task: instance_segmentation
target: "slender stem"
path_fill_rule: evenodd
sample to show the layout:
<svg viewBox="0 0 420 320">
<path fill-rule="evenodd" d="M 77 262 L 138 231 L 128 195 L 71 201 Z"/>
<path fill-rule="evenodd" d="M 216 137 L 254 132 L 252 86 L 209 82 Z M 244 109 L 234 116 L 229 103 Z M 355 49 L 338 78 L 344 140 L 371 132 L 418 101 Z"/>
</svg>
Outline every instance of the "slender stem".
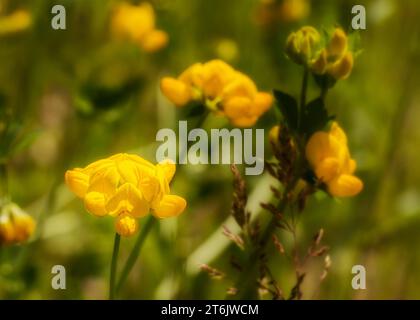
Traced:
<svg viewBox="0 0 420 320">
<path fill-rule="evenodd" d="M 325 102 L 326 97 L 328 92 L 328 87 L 325 85 L 323 85 L 321 89 L 321 93 L 320 95 L 321 99 Z"/>
<path fill-rule="evenodd" d="M 302 118 L 303 111 L 305 106 L 306 106 L 306 97 L 308 84 L 309 76 L 309 71 L 307 67 L 305 67 L 304 70 L 303 74 L 301 90 L 300 97 L 300 118 Z"/>
<path fill-rule="evenodd" d="M 112 258 L 111 263 L 110 278 L 109 295 L 109 299 L 112 300 L 115 298 L 115 287 L 116 273 L 118 256 L 119 252 L 120 242 L 120 235 L 117 233 L 115 233 L 114 244 Z"/>
<path fill-rule="evenodd" d="M 156 220 L 153 216 L 149 216 L 145 224 L 141 230 L 139 234 L 135 244 L 125 264 L 122 271 L 118 282 L 116 288 L 116 293 L 118 293 L 124 284 L 136 261 L 139 256 L 142 247 L 150 231 Z"/>
<path fill-rule="evenodd" d="M 0 197 L 6 199 L 9 197 L 8 188 L 8 178 L 7 165 L 5 161 L 0 160 Z"/>
</svg>

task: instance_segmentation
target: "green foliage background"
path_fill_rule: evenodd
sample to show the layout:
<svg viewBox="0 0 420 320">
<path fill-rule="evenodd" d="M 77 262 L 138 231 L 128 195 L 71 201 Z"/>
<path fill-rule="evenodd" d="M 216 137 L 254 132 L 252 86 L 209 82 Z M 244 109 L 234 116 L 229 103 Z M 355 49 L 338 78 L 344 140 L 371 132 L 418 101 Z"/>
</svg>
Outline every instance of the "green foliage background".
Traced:
<svg viewBox="0 0 420 320">
<path fill-rule="evenodd" d="M 283 49 L 288 33 L 306 24 L 328 29 L 338 24 L 349 29 L 354 1 L 312 0 L 311 14 L 307 19 L 294 23 L 278 23 L 267 29 L 255 23 L 255 13 L 259 2 L 248 0 L 152 0 L 156 10 L 158 27 L 169 32 L 170 44 L 156 54 L 145 54 L 134 45 L 111 42 L 108 24 L 113 1 L 97 0 L 0 0 L 1 15 L 22 7 L 29 10 L 34 20 L 32 27 L 24 32 L 0 37 L 0 109 L 13 111 L 15 123 L 21 126 L 21 134 L 30 140 L 30 146 L 13 155 L 9 168 L 9 188 L 14 200 L 38 220 L 37 234 L 28 246 L 0 248 L 0 298 L 23 299 L 106 299 L 113 237 L 113 219 L 99 219 L 89 215 L 63 184 L 64 171 L 119 152 L 136 152 L 153 162 L 156 148 L 155 134 L 161 127 L 174 127 L 181 115 L 160 93 L 158 83 L 162 76 L 178 74 L 192 63 L 226 57 L 219 45 L 227 41 L 237 47 L 237 55 L 228 63 L 250 75 L 263 90 L 279 89 L 298 95 L 302 71 L 284 56 Z M 362 51 L 355 61 L 355 68 L 349 79 L 339 82 L 327 99 L 327 108 L 335 113 L 348 134 L 351 151 L 358 163 L 358 174 L 365 182 L 365 190 L 355 198 L 337 201 L 322 196 L 312 199 L 300 220 L 298 238 L 304 249 L 320 227 L 325 228 L 325 241 L 331 248 L 332 267 L 321 288 L 316 289 L 323 262 L 308 265 L 309 272 L 303 286 L 304 298 L 339 299 L 420 298 L 420 253 L 418 249 L 420 224 L 420 173 L 418 169 L 420 132 L 417 122 L 420 116 L 419 76 L 420 72 L 419 21 L 420 7 L 417 1 L 374 0 L 357 2 L 367 6 L 367 30 L 359 33 Z M 120 298 L 136 299 L 175 298 L 223 298 L 227 288 L 233 284 L 238 272 L 229 265 L 229 256 L 239 252 L 234 246 L 208 263 L 226 272 L 227 278 L 220 281 L 211 280 L 207 274 L 186 272 L 188 260 L 229 216 L 232 190 L 232 177 L 228 166 L 187 166 L 175 176 L 174 190 L 188 200 L 188 208 L 179 218 L 162 221 L 152 232 Z M 295 280 L 290 262 L 274 252 L 273 271 L 284 291 L 289 292 Z M 351 267 L 359 263 L 367 268 L 367 290 L 356 291 L 351 288 Z M 67 30 L 53 30 L 50 25 L 53 4 L 63 4 L 67 10 Z M 67 273 L 67 290 L 51 289 L 51 267 L 58 264 L 65 266 Z M 274 124 L 274 108 L 258 121 L 257 127 L 268 129 Z M 258 193 L 260 177 L 247 177 L 249 191 Z M 126 257 L 133 243 L 133 238 L 122 241 L 121 262 Z M 211 117 L 204 125 L 208 128 L 227 125 L 222 119 Z M 214 241 L 209 256 L 218 250 L 219 243 Z M 315 97 L 316 87 L 312 81 L 309 96 Z M 270 149 L 267 143 L 265 157 L 270 157 Z M 291 240 L 284 238 L 286 248 Z"/>
</svg>

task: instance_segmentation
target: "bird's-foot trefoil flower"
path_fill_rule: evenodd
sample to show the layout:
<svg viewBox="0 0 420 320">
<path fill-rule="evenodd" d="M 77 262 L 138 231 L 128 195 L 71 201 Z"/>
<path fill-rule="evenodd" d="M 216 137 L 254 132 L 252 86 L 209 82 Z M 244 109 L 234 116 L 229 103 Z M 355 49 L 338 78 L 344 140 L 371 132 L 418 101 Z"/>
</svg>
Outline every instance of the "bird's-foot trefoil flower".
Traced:
<svg viewBox="0 0 420 320">
<path fill-rule="evenodd" d="M 319 181 L 325 184 L 329 193 L 333 196 L 340 197 L 348 197 L 357 195 L 363 188 L 363 183 L 359 178 L 354 175 L 356 168 L 356 161 L 351 158 L 347 143 L 347 138 L 345 133 L 337 123 L 333 122 L 328 132 L 320 131 L 313 134 L 310 138 L 306 146 L 306 157 L 310 165 Z"/>
<path fill-rule="evenodd" d="M 115 227 L 117 232 L 123 236 L 132 236 L 138 229 L 138 223 L 137 219 L 146 216 L 150 211 L 156 218 L 164 218 L 176 216 L 183 212 L 186 206 L 186 201 L 181 197 L 170 194 L 170 183 L 175 173 L 175 164 L 168 160 L 155 165 L 137 155 L 129 154 L 117 154 L 108 158 L 96 161 L 83 168 L 76 168 L 65 173 L 65 181 L 70 190 L 83 200 L 86 210 L 96 216 L 111 216 L 116 218 Z"/>
<path fill-rule="evenodd" d="M 7 245 L 20 244 L 26 242 L 30 238 L 33 233 L 35 229 L 36 224 L 33 218 L 24 211 L 16 204 L 12 202 L 2 205 L 0 213 L 0 245 Z"/>
<path fill-rule="evenodd" d="M 296 22 L 305 19 L 309 14 L 311 9 L 310 0 L 260 0 L 257 8 L 256 21 L 260 24 L 264 26 L 269 26 L 277 22 L 288 23 Z"/>
<path fill-rule="evenodd" d="M 350 49 L 348 37 L 342 28 L 337 27 L 334 31 L 329 39 L 324 39 L 327 37 L 322 37 L 319 31 L 313 27 L 309 26 L 305 26 L 297 31 L 290 34 L 286 42 L 286 46 L 285 50 L 288 57 L 296 63 L 304 66 L 310 70 L 313 74 L 320 76 L 326 75 L 336 81 L 349 77 L 353 68 L 354 62 L 354 54 Z"/>
<path fill-rule="evenodd" d="M 114 10 L 111 21 L 111 30 L 114 38 L 125 39 L 137 44 L 146 52 L 155 52 L 166 46 L 168 39 L 167 32 L 157 29 L 156 30 L 155 13 L 152 6 L 146 2 L 139 5 L 132 5 L 126 2 L 118 3 Z"/>
<path fill-rule="evenodd" d="M 288 37 L 286 42 L 286 46 L 285 50 L 288 57 L 293 61 L 298 64 L 302 65 L 307 66 L 312 59 L 314 58 L 319 47 L 321 42 L 321 37 L 318 31 L 314 27 L 308 26 L 304 26 L 297 31 L 291 33 Z"/>
<path fill-rule="evenodd" d="M 336 28 L 333 33 L 329 42 L 317 55 L 310 63 L 310 68 L 313 73 L 320 75 L 330 75 L 334 80 L 346 79 L 350 75 L 353 68 L 354 60 L 353 53 L 349 50 L 348 37 L 344 31 L 340 28 Z"/>
<path fill-rule="evenodd" d="M 166 97 L 177 106 L 181 107 L 192 101 L 196 101 L 202 103 L 208 109 L 215 114 L 227 117 L 233 125 L 240 127 L 249 127 L 254 125 L 261 115 L 265 113 L 271 106 L 273 102 L 273 98 L 271 94 L 264 92 L 258 91 L 257 87 L 253 81 L 246 75 L 236 70 L 221 60 L 212 60 L 206 63 L 197 63 L 189 67 L 177 78 L 166 77 L 161 80 L 161 90 Z"/>
<path fill-rule="evenodd" d="M 32 18 L 31 14 L 27 11 L 22 9 L 19 9 L 8 15 L 4 16 L 0 16 L 0 36 L 12 34 L 20 32 L 26 30 L 31 26 L 32 22 Z"/>
</svg>

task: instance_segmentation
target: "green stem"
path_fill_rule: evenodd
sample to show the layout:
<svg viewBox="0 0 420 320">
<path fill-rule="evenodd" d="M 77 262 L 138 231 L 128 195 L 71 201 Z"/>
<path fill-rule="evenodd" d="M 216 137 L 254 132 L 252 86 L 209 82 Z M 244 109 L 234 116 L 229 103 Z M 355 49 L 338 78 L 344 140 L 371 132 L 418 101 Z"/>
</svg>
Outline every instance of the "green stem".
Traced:
<svg viewBox="0 0 420 320">
<path fill-rule="evenodd" d="M 112 300 L 115 298 L 115 287 L 116 273 L 118 256 L 119 252 L 120 242 L 120 235 L 117 233 L 115 233 L 114 244 L 112 258 L 111 263 L 110 278 L 109 295 L 109 299 Z"/>
<path fill-rule="evenodd" d="M 8 186 L 8 182 L 7 165 L 5 161 L 1 161 L 0 164 L 0 197 L 4 199 L 5 201 L 9 197 Z"/>
<path fill-rule="evenodd" d="M 321 89 L 321 93 L 320 96 L 321 98 L 324 102 L 325 104 L 325 100 L 328 92 L 328 88 L 325 84 Z"/>
<path fill-rule="evenodd" d="M 116 293 L 118 293 L 124 284 L 135 263 L 136 262 L 146 238 L 153 226 L 156 220 L 153 216 L 149 216 L 145 224 L 141 230 L 139 234 L 135 244 L 125 264 L 116 287 Z"/>
<path fill-rule="evenodd" d="M 299 125 L 300 127 L 302 116 L 303 118 L 303 111 L 306 105 L 306 97 L 308 84 L 309 76 L 309 71 L 307 67 L 305 67 L 304 70 L 302 82 L 300 97 L 300 101 L 299 114 L 300 114 L 299 121 Z"/>
</svg>

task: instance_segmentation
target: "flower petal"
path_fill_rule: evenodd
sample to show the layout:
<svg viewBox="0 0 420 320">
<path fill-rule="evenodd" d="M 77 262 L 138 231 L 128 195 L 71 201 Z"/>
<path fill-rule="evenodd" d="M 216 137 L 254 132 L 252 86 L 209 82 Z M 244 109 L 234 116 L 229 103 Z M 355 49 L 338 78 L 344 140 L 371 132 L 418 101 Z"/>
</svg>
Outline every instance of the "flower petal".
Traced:
<svg viewBox="0 0 420 320">
<path fill-rule="evenodd" d="M 122 214 L 116 218 L 115 226 L 117 233 L 121 235 L 121 236 L 128 237 L 133 235 L 137 232 L 138 228 L 138 222 L 135 218 L 128 214 Z"/>
<path fill-rule="evenodd" d="M 338 197 L 349 197 L 354 196 L 361 192 L 363 188 L 363 182 L 358 178 L 352 175 L 343 174 L 339 176 L 335 179 L 328 183 L 328 190 L 331 195 Z"/>
<path fill-rule="evenodd" d="M 147 215 L 150 207 L 148 203 L 144 198 L 139 190 L 133 185 L 129 183 L 125 183 L 120 187 L 118 189 L 114 196 L 110 198 L 106 205 L 106 209 L 111 216 L 116 216 L 122 213 L 128 213 L 134 217 L 141 217 Z"/>
<path fill-rule="evenodd" d="M 87 193 L 84 199 L 84 204 L 87 211 L 96 216 L 104 216 L 108 213 L 105 207 L 105 199 L 104 194 L 103 194 L 99 192 L 90 192 L 88 193 Z"/>
<path fill-rule="evenodd" d="M 107 198 L 111 197 L 115 192 L 115 190 L 120 180 L 120 176 L 115 166 L 107 166 L 107 167 L 96 172 L 91 176 L 89 185 L 88 192 L 98 192 L 102 194 Z"/>
<path fill-rule="evenodd" d="M 315 168 L 315 173 L 318 178 L 319 179 L 324 182 L 327 182 L 331 180 L 335 177 L 337 176 L 340 165 L 338 159 L 330 157 L 323 159 Z"/>
<path fill-rule="evenodd" d="M 191 90 L 190 86 L 179 80 L 172 78 L 166 77 L 161 80 L 160 86 L 163 94 L 174 104 L 179 107 L 183 106 L 188 103 L 191 99 Z"/>
<path fill-rule="evenodd" d="M 153 30 L 145 35 L 141 42 L 141 45 L 143 49 L 147 52 L 154 52 L 164 47 L 168 42 L 168 34 L 165 32 L 161 30 Z"/>
<path fill-rule="evenodd" d="M 87 191 L 89 183 L 89 177 L 87 174 L 83 173 L 83 170 L 79 168 L 75 168 L 77 169 L 66 171 L 65 176 L 65 181 L 67 185 L 73 193 L 75 193 L 77 197 L 82 198 L 84 197 Z"/>
<path fill-rule="evenodd" d="M 176 166 L 174 162 L 170 159 L 165 159 L 156 165 L 157 168 L 161 169 L 164 173 L 165 178 L 166 178 L 168 183 L 170 183 L 176 171 Z"/>
<path fill-rule="evenodd" d="M 259 92 L 255 95 L 254 102 L 254 110 L 257 115 L 260 115 L 264 113 L 272 106 L 273 102 L 273 97 L 271 94 L 264 92 Z"/>
<path fill-rule="evenodd" d="M 154 215 L 159 218 L 165 218 L 177 216 L 182 213 L 185 209 L 186 205 L 186 202 L 184 198 L 174 195 L 165 195 L 159 205 L 155 208 L 154 209 Z"/>
</svg>

